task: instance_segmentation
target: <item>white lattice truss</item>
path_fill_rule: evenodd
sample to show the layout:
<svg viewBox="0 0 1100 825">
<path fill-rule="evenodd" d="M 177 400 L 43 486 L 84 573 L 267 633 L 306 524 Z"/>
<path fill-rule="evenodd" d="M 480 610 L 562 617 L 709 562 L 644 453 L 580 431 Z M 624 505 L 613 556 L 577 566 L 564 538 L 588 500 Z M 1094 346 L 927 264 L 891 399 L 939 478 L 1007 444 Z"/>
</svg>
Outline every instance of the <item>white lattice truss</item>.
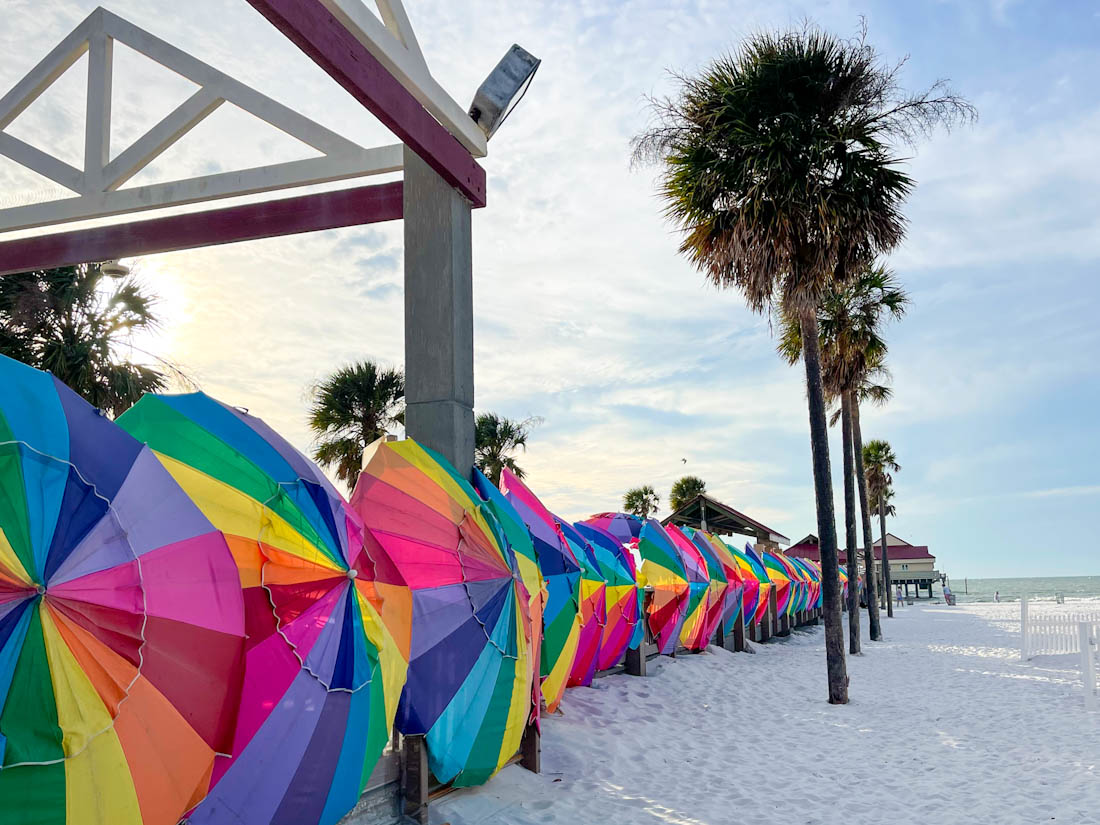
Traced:
<svg viewBox="0 0 1100 825">
<path fill-rule="evenodd" d="M 399 171 L 402 167 L 403 150 L 400 144 L 365 149 L 104 9 L 99 7 L 0 100 L 0 154 L 72 191 L 77 196 L 0 210 L 0 232 L 102 217 Z M 227 101 L 322 153 L 319 157 L 123 189 L 119 188 Z M 484 154 L 485 139 L 471 119 L 433 82 L 399 0 L 377 0 L 382 22 L 356 0 L 325 0 L 325 5 L 355 26 L 352 31 L 373 44 L 372 52 L 402 75 L 401 80 L 442 122 L 460 133 L 464 144 L 480 135 L 480 154 Z M 118 41 L 193 82 L 200 88 L 118 155 L 110 159 L 113 42 Z M 86 52 L 88 59 L 84 169 L 77 168 L 3 130 Z"/>
</svg>

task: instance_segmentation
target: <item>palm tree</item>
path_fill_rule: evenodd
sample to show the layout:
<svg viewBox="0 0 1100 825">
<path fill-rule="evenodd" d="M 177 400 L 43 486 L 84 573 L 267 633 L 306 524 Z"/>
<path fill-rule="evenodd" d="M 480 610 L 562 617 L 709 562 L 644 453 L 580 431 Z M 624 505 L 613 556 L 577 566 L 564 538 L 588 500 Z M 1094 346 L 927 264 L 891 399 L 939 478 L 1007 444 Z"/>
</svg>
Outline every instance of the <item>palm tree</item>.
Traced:
<svg viewBox="0 0 1100 825">
<path fill-rule="evenodd" d="M 882 406 L 888 402 L 892 396 L 892 391 L 886 383 L 891 377 L 880 356 L 869 363 L 867 372 L 863 375 L 859 383 L 851 392 L 850 410 L 852 422 L 853 442 L 852 446 L 855 460 L 855 469 L 859 498 L 865 558 L 869 558 L 873 565 L 873 538 L 870 507 L 867 487 L 861 424 L 861 404 L 868 403 L 877 406 Z M 884 565 L 883 587 L 879 595 L 879 606 L 887 610 L 888 617 L 893 617 L 893 607 L 886 582 Z"/>
<path fill-rule="evenodd" d="M 893 495 L 892 485 L 894 472 L 898 472 L 901 468 L 889 443 L 885 440 L 873 439 L 863 446 L 863 463 L 865 468 L 867 489 L 871 500 L 877 505 L 880 521 L 880 531 L 885 591 L 890 594 L 891 582 L 886 533 L 886 514 L 893 511 L 893 506 L 888 502 Z M 888 615 L 892 616 L 892 601 L 887 594 Z"/>
<path fill-rule="evenodd" d="M 182 375 L 165 360 L 151 356 L 162 369 L 136 363 L 120 355 L 125 347 L 133 348 L 131 334 L 154 329 L 159 325 L 154 310 L 155 300 L 132 276 L 105 272 L 100 262 L 11 274 L 0 279 L 0 353 L 51 373 L 95 406 L 117 417 L 146 393 L 167 387 L 166 370 Z"/>
<path fill-rule="evenodd" d="M 680 478 L 672 485 L 669 498 L 669 506 L 671 510 L 675 511 L 699 495 L 704 493 L 706 488 L 705 482 L 700 478 L 689 475 Z"/>
<path fill-rule="evenodd" d="M 525 474 L 512 455 L 517 448 L 525 450 L 531 426 L 537 421 L 531 418 L 520 421 L 512 420 L 493 413 L 482 413 L 477 416 L 475 424 L 475 464 L 495 485 L 499 485 L 502 469 L 506 467 L 519 478 L 524 478 Z"/>
<path fill-rule="evenodd" d="M 309 424 L 315 435 L 314 457 L 319 463 L 335 472 L 336 477 L 350 488 L 354 485 L 361 469 L 364 448 L 404 421 L 404 377 L 401 369 L 383 367 L 369 359 L 343 367 L 311 388 L 312 401 L 309 416 Z"/>
<path fill-rule="evenodd" d="M 624 511 L 635 515 L 644 520 L 655 514 L 659 506 L 659 496 L 651 485 L 644 486 L 628 490 L 624 495 L 623 502 Z"/>
<path fill-rule="evenodd" d="M 835 280 L 843 284 L 858 263 L 895 246 L 903 237 L 902 201 L 913 185 L 886 144 L 892 137 L 908 138 L 954 118 L 971 116 L 973 110 L 939 83 L 919 96 L 900 92 L 896 79 L 899 67 L 884 66 L 864 37 L 844 41 L 808 25 L 796 30 L 752 35 L 734 52 L 713 62 L 695 77 L 681 77 L 677 96 L 653 103 L 658 123 L 634 141 L 635 160 L 661 163 L 660 191 L 666 202 L 666 214 L 685 233 L 679 250 L 717 286 L 739 288 L 751 309 L 762 313 L 780 307 L 801 325 L 822 568 L 829 702 L 847 703 L 847 679 L 840 608 L 836 541 L 817 311 L 825 287 Z"/>
<path fill-rule="evenodd" d="M 858 485 L 864 536 L 864 565 L 866 570 L 869 634 L 872 640 L 881 640 L 877 580 L 862 464 L 862 438 L 859 426 L 859 402 L 864 396 L 882 404 L 889 397 L 890 389 L 875 382 L 888 375 L 883 363 L 887 348 L 881 329 L 885 319 L 901 319 L 909 299 L 891 272 L 882 266 L 861 268 L 856 278 L 843 286 L 834 284 L 824 293 L 818 313 L 825 393 L 830 403 L 840 405 L 831 422 L 842 421 L 843 465 L 847 556 L 851 560 L 857 557 L 855 498 Z M 791 363 L 797 362 L 801 354 L 801 327 L 794 319 L 784 318 L 778 351 Z M 849 651 L 854 654 L 859 652 L 859 595 L 849 590 Z"/>
</svg>

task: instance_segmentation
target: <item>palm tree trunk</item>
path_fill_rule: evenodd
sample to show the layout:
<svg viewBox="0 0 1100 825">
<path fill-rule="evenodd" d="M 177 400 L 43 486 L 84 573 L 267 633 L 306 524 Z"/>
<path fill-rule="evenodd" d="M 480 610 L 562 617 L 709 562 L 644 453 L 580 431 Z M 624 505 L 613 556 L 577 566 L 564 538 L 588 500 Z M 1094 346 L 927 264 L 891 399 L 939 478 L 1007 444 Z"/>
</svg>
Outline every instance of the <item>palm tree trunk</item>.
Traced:
<svg viewBox="0 0 1100 825">
<path fill-rule="evenodd" d="M 873 536 L 865 470 L 863 458 L 863 447 L 858 399 L 853 395 L 851 405 L 856 473 L 861 513 L 864 552 L 865 558 L 870 560 L 873 570 Z M 877 641 L 881 640 L 881 624 L 878 606 L 880 602 L 869 597 L 869 611 L 870 639 Z M 884 597 L 889 616 L 893 616 L 888 581 L 884 578 Z"/>
<path fill-rule="evenodd" d="M 822 592 L 826 647 L 829 703 L 845 705 L 848 701 L 848 678 L 846 673 L 836 535 L 826 414 L 821 371 L 819 331 L 815 309 L 811 308 L 808 312 L 803 312 L 800 318 L 806 379 L 816 506 L 823 583 Z"/>
<path fill-rule="evenodd" d="M 880 496 L 879 505 L 880 527 L 880 531 L 882 546 L 882 557 L 885 587 L 887 594 L 888 616 L 892 617 L 893 613 L 893 605 L 889 595 L 892 587 L 889 564 L 888 553 L 888 548 L 886 538 L 886 521 L 885 496 Z"/>
<path fill-rule="evenodd" d="M 849 393 L 843 393 L 841 404 L 845 518 L 846 540 L 846 551 L 850 578 L 854 563 L 858 569 L 857 557 L 858 553 L 855 518 L 855 493 L 853 483 L 853 447 L 852 424 Z M 860 611 L 858 587 L 850 587 L 848 602 L 849 628 L 849 653 L 855 655 L 860 653 Z"/>
</svg>

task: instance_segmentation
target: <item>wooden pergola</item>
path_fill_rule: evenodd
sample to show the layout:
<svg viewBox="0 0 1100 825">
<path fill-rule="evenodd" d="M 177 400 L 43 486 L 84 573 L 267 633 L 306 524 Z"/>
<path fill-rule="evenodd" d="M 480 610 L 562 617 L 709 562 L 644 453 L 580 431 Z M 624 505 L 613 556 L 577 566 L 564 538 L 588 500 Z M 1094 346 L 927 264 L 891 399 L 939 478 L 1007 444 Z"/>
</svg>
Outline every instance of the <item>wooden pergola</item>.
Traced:
<svg viewBox="0 0 1100 825">
<path fill-rule="evenodd" d="M 756 520 L 705 494 L 699 494 L 661 521 L 665 525 L 672 524 L 700 529 L 720 535 L 738 534 L 752 537 L 762 549 L 778 550 L 780 546 L 790 544 L 789 538 Z"/>
</svg>

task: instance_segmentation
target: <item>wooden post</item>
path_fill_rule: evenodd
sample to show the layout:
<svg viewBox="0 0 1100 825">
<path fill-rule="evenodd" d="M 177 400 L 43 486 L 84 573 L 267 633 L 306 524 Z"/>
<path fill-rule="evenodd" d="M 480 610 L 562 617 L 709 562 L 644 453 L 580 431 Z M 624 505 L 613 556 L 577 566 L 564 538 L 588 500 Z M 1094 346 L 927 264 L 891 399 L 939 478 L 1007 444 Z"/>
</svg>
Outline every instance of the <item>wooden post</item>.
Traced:
<svg viewBox="0 0 1100 825">
<path fill-rule="evenodd" d="M 524 732 L 520 749 L 520 762 L 521 766 L 532 772 L 537 774 L 541 772 L 541 739 L 540 732 L 534 721 L 529 720 Z"/>
<path fill-rule="evenodd" d="M 760 641 L 765 642 L 769 640 L 776 629 L 776 595 L 774 587 L 769 589 L 768 602 L 768 606 L 761 624 L 761 636 Z"/>
<path fill-rule="evenodd" d="M 718 626 L 715 630 L 713 640 L 713 644 L 718 647 L 725 648 L 725 637 L 720 621 Z"/>
<path fill-rule="evenodd" d="M 1026 661 L 1030 658 L 1029 651 L 1029 609 L 1028 598 L 1026 595 L 1021 598 L 1021 657 L 1022 661 Z"/>
<path fill-rule="evenodd" d="M 1097 708 L 1096 677 L 1096 650 L 1097 644 L 1092 632 L 1094 626 L 1093 622 L 1081 621 L 1078 625 L 1082 680 L 1085 694 L 1085 707 L 1087 712 L 1094 712 Z"/>
<path fill-rule="evenodd" d="M 404 736 L 402 741 L 401 776 L 401 786 L 404 802 L 403 807 L 405 816 L 420 825 L 428 825 L 429 820 L 428 811 L 429 776 L 426 744 L 424 735 Z"/>
<path fill-rule="evenodd" d="M 625 673 L 634 676 L 647 676 L 646 672 L 647 658 L 645 654 L 645 641 L 643 640 L 638 646 L 627 650 L 625 657 L 624 664 Z"/>
<path fill-rule="evenodd" d="M 733 628 L 732 641 L 734 652 L 745 652 L 745 629 L 743 612 L 739 611 L 734 623 Z"/>
</svg>

